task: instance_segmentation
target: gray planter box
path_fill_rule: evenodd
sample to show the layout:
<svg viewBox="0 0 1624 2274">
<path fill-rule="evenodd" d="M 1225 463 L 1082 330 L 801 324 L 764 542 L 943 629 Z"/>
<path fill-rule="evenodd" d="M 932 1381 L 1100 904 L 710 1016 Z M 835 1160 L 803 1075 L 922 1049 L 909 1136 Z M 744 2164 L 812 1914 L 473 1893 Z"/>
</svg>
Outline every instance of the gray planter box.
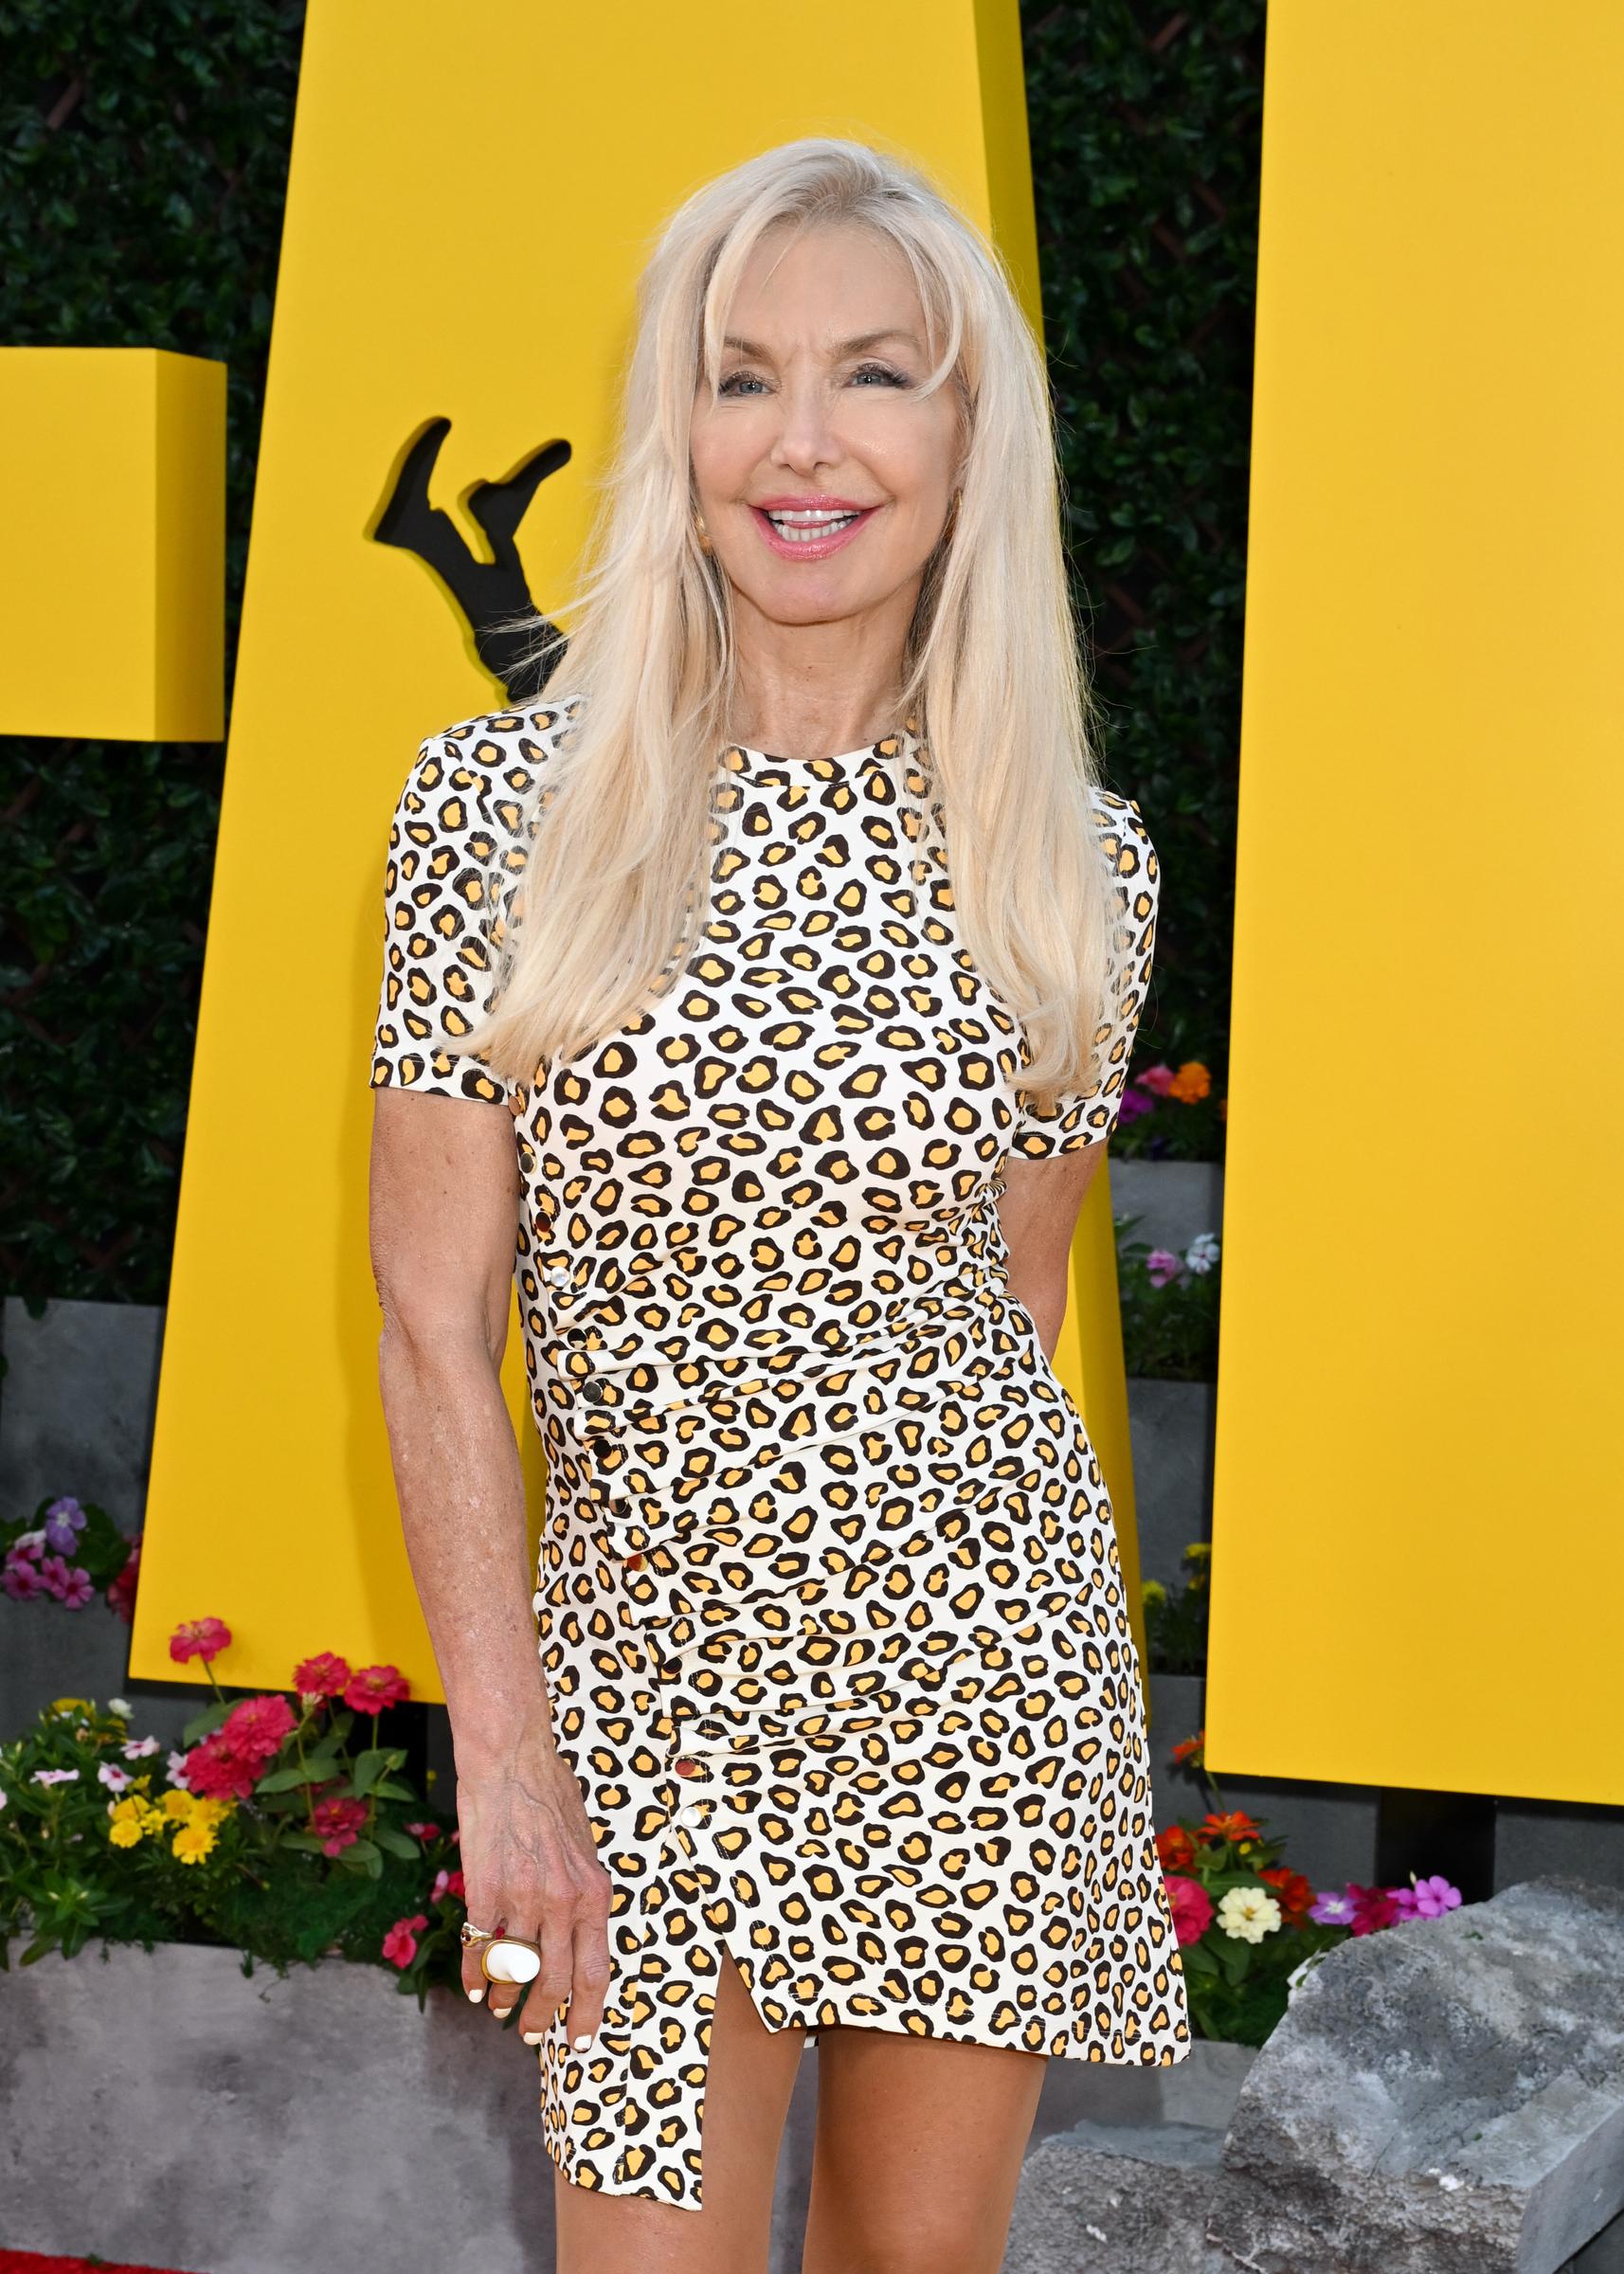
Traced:
<svg viewBox="0 0 1624 2274">
<path fill-rule="evenodd" d="M 1197 1236 L 1206 1231 L 1222 1237 L 1224 1171 L 1220 1164 L 1111 1158 L 1108 1169 L 1112 1218 L 1137 1217 L 1131 1236 L 1182 1253 Z"/>
<path fill-rule="evenodd" d="M 342 2267 L 345 2274 L 399 2274 L 403 2265 L 448 2274 L 536 2274 L 551 2263 L 553 2171 L 541 2140 L 535 2054 L 457 1992 L 433 1991 L 424 2012 L 379 1970 L 331 1958 L 280 1977 L 262 1965 L 246 1976 L 236 1951 L 171 1943 L 152 1952 L 117 1944 L 0 1973 L 0 2191 L 7 2247 L 244 2274 L 291 2274 L 299 2267 Z M 1247 2048 L 1196 2045 L 1185 2061 L 1161 2069 L 1051 2062 L 1034 2142 L 1078 2123 L 1225 2122 L 1252 2058 Z M 818 2055 L 805 2051 L 780 2162 L 772 2274 L 796 2274 L 810 2179 Z M 63 2143 L 67 2132 L 95 2187 L 63 2187 Z"/>
<path fill-rule="evenodd" d="M 1211 1540 L 1217 1385 L 1212 1382 L 1182 1382 L 1133 1376 L 1127 1382 L 1141 1579 L 1155 1579 L 1170 1589 L 1184 1584 L 1190 1574 L 1182 1560 L 1184 1548 L 1192 1542 Z"/>
</svg>

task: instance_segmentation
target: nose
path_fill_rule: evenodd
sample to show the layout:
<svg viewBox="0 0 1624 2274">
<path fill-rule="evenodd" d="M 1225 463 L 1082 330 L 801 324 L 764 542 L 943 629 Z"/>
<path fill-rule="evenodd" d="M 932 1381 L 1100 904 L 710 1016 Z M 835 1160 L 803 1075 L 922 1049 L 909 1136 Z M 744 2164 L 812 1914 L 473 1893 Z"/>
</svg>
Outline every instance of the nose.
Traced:
<svg viewBox="0 0 1624 2274">
<path fill-rule="evenodd" d="M 779 392 L 780 424 L 771 455 L 772 462 L 803 475 L 838 462 L 844 454 L 834 433 L 828 391 L 816 370 L 804 370 L 785 378 Z"/>
</svg>

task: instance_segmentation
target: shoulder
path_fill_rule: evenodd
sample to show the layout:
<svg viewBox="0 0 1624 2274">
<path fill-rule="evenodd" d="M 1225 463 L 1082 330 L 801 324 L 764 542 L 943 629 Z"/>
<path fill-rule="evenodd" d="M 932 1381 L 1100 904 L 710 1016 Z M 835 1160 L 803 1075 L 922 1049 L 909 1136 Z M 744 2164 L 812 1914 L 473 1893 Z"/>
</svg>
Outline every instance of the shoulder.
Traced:
<svg viewBox="0 0 1624 2274">
<path fill-rule="evenodd" d="M 1091 788 L 1091 800 L 1100 841 L 1111 864 L 1116 879 L 1133 894 L 1156 895 L 1160 881 L 1158 854 L 1137 801 L 1095 784 Z"/>
<path fill-rule="evenodd" d="M 488 710 L 451 723 L 423 737 L 397 800 L 396 826 L 401 836 L 423 845 L 436 839 L 457 840 L 488 857 L 493 838 L 514 836 L 578 706 L 568 699 L 556 703 Z"/>
</svg>

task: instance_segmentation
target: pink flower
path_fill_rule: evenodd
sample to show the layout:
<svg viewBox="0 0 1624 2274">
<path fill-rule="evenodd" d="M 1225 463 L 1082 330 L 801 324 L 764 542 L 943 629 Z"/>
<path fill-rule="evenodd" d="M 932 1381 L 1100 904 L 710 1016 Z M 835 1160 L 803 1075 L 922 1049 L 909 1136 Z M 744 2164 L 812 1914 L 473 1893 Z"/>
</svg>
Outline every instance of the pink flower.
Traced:
<svg viewBox="0 0 1624 2274">
<path fill-rule="evenodd" d="M 243 1799 L 251 1796 L 261 1765 L 244 1759 L 230 1747 L 222 1729 L 209 1735 L 185 1755 L 186 1789 L 206 1797 Z"/>
<path fill-rule="evenodd" d="M 1138 1086 L 1164 1097 L 1169 1093 L 1177 1077 L 1173 1070 L 1163 1061 L 1152 1067 L 1139 1071 L 1133 1077 Z"/>
<path fill-rule="evenodd" d="M 460 1868 L 451 1871 L 442 1868 L 437 1874 L 431 1892 L 431 1901 L 438 1902 L 443 1896 L 448 1895 L 460 1901 L 465 1901 L 465 1884 L 463 1871 Z"/>
<path fill-rule="evenodd" d="M 230 1630 L 218 1617 L 207 1617 L 200 1620 L 184 1623 L 175 1630 L 170 1638 L 170 1654 L 174 1661 L 182 1663 L 194 1656 L 202 1657 L 207 1663 L 229 1646 L 232 1639 Z"/>
<path fill-rule="evenodd" d="M 410 1697 L 409 1684 L 393 1666 L 376 1666 L 359 1669 L 350 1679 L 343 1692 L 345 1704 L 356 1710 L 374 1715 Z"/>
<path fill-rule="evenodd" d="M 1358 1937 L 1390 1926 L 1399 1915 L 1392 1895 L 1379 1886 L 1362 1886 L 1354 1883 L 1347 1883 L 1347 1892 L 1353 1906 L 1349 1926 L 1351 1935 Z"/>
<path fill-rule="evenodd" d="M 1449 1910 L 1461 1904 L 1463 1899 L 1460 1890 L 1439 1874 L 1417 1882 L 1412 1872 L 1412 1886 L 1394 1886 L 1384 1891 L 1395 1903 L 1398 1919 L 1441 1917 Z"/>
<path fill-rule="evenodd" d="M 433 1822 L 420 1820 L 407 1822 L 403 1828 L 406 1833 L 424 1841 L 438 1836 L 441 1827 Z"/>
<path fill-rule="evenodd" d="M 294 1671 L 294 1687 L 302 1696 L 334 1697 L 342 1695 L 352 1677 L 350 1667 L 344 1658 L 331 1651 L 319 1653 L 300 1663 Z"/>
<path fill-rule="evenodd" d="M 102 1762 L 98 1771 L 99 1779 L 116 1793 L 121 1793 L 129 1787 L 132 1781 L 129 1774 L 111 1762 Z"/>
<path fill-rule="evenodd" d="M 296 1719 L 285 1697 L 276 1694 L 244 1699 L 230 1711 L 220 1733 L 227 1747 L 244 1760 L 261 1766 L 274 1757 L 296 1726 Z"/>
<path fill-rule="evenodd" d="M 383 1937 L 382 1949 L 383 1957 L 403 1970 L 410 1964 L 417 1955 L 416 1931 L 427 1926 L 426 1915 L 419 1914 L 398 1921 Z"/>
<path fill-rule="evenodd" d="M 95 1598 L 96 1589 L 88 1572 L 83 1566 L 73 1565 L 68 1570 L 59 1597 L 65 1608 L 78 1610 Z"/>
<path fill-rule="evenodd" d="M 1182 1260 L 1177 1254 L 1165 1249 L 1158 1248 L 1150 1251 L 1146 1259 L 1146 1271 L 1153 1286 L 1160 1288 L 1181 1275 L 1183 1268 Z"/>
<path fill-rule="evenodd" d="M 322 1840 L 324 1852 L 331 1857 L 336 1856 L 358 1837 L 367 1820 L 367 1803 L 355 1798 L 333 1798 L 318 1803 L 312 1812 L 311 1828 Z"/>
<path fill-rule="evenodd" d="M 40 1575 L 37 1563 L 13 1549 L 9 1555 L 0 1578 L 0 1586 L 8 1597 L 16 1600 L 27 1600 L 34 1598 L 48 1592 Z"/>
<path fill-rule="evenodd" d="M 1181 1945 L 1196 1941 L 1213 1921 L 1214 1909 L 1210 1897 L 1199 1882 L 1180 1874 L 1164 1874 L 1164 1882 L 1171 1909 L 1177 1940 Z"/>
</svg>

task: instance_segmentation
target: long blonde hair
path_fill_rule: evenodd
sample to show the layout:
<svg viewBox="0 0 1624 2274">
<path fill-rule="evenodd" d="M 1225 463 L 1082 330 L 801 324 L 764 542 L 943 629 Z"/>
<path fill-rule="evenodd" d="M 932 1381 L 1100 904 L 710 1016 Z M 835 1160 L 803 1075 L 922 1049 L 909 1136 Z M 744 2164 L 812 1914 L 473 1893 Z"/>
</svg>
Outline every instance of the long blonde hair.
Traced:
<svg viewBox="0 0 1624 2274">
<path fill-rule="evenodd" d="M 496 961 L 491 1012 L 457 1042 L 513 1081 L 532 1083 L 542 1061 L 575 1056 L 628 1022 L 684 963 L 706 923 L 714 787 L 735 686 L 729 581 L 695 533 L 688 430 L 697 384 L 716 388 L 729 303 L 758 239 L 773 226 L 867 226 L 903 254 L 918 285 L 934 368 L 921 385 L 958 388 L 964 446 L 957 513 L 928 563 L 905 653 L 897 721 L 911 720 L 923 743 L 920 826 L 944 846 L 963 943 L 1026 1035 L 1020 1087 L 1040 1103 L 1100 1079 L 1115 892 L 1090 806 L 1095 777 L 1092 710 L 1064 568 L 1057 463 L 1044 362 L 999 257 L 970 223 L 917 171 L 861 143 L 815 136 L 770 149 L 703 186 L 669 218 L 638 285 L 637 325 L 618 434 L 587 552 L 592 573 L 574 601 L 550 612 L 574 621 L 542 703 L 574 702 L 570 723 L 532 794 L 546 803 Z"/>
</svg>

